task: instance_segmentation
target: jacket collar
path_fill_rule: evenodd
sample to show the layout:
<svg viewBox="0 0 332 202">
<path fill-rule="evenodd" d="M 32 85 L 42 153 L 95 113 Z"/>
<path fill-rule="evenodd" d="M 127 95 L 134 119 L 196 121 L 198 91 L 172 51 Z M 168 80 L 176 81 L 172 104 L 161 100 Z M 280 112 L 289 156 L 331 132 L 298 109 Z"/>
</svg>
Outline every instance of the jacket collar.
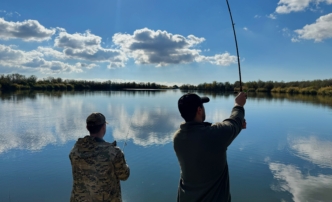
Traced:
<svg viewBox="0 0 332 202">
<path fill-rule="evenodd" d="M 194 122 L 185 122 L 180 125 L 180 128 L 183 129 L 188 129 L 193 127 L 210 126 L 212 125 L 212 123 L 206 122 L 196 122 L 192 121 Z"/>
<path fill-rule="evenodd" d="M 103 140 L 103 139 L 98 137 L 94 137 L 95 141 L 98 142 L 105 142 L 105 140 Z"/>
</svg>

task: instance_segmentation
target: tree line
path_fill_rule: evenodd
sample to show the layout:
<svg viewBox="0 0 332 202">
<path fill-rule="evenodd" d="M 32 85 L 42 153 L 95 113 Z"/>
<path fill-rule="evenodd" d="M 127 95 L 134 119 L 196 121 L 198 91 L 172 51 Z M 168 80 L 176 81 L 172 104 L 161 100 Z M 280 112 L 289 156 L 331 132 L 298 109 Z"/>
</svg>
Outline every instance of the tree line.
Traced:
<svg viewBox="0 0 332 202">
<path fill-rule="evenodd" d="M 69 79 L 63 80 L 62 78 L 46 77 L 48 78 L 39 79 L 34 75 L 27 77 L 17 73 L 13 73 L 15 74 L 0 75 L 0 89 L 5 91 L 20 90 L 119 90 L 128 88 L 147 89 L 165 89 L 170 87 L 152 82 L 138 82 L 140 83 L 132 82 L 114 82 L 110 80 L 101 82 L 95 81 L 79 80 Z"/>
<path fill-rule="evenodd" d="M 27 76 L 16 73 L 14 74 L 0 75 L 0 89 L 3 90 L 118 90 L 131 88 L 144 89 L 174 89 L 179 88 L 183 90 L 194 90 L 215 91 L 220 92 L 239 91 L 240 85 L 239 80 L 233 83 L 227 82 L 220 82 L 214 81 L 211 83 L 202 83 L 197 85 L 185 84 L 179 87 L 175 85 L 171 86 L 162 85 L 152 82 L 143 83 L 145 82 L 114 82 L 110 80 L 101 82 L 93 81 L 66 79 L 50 77 L 39 79 L 35 75 Z M 301 94 L 310 94 L 314 95 L 318 94 L 325 95 L 332 95 L 332 79 L 326 79 L 324 80 L 298 81 L 285 82 L 283 81 L 280 82 L 276 81 L 264 81 L 260 80 L 256 81 L 242 82 L 243 91 L 256 92 L 288 93 Z"/>
<path fill-rule="evenodd" d="M 314 95 L 318 94 L 325 95 L 332 95 L 332 79 L 326 79 L 324 80 L 300 81 L 294 81 L 288 82 L 280 81 L 282 82 L 274 81 L 264 81 L 260 80 L 256 81 L 242 82 L 242 87 L 244 91 L 253 92 L 262 92 L 283 93 L 306 94 L 310 94 Z M 186 84 L 180 86 L 180 89 L 187 90 L 197 90 L 218 91 L 222 92 L 235 91 L 239 91 L 240 87 L 240 83 L 241 82 L 237 81 L 233 83 L 227 82 L 220 82 L 214 81 L 211 83 L 204 83 L 196 85 Z"/>
</svg>

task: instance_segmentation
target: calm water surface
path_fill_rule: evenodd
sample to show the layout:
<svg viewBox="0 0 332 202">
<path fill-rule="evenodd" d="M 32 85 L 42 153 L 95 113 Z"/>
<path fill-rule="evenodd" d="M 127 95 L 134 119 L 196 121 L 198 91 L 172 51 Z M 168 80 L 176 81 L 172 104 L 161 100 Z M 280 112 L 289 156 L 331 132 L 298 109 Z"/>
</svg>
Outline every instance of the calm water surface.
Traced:
<svg viewBox="0 0 332 202">
<path fill-rule="evenodd" d="M 23 93 L 1 94 L 0 107 L 0 202 L 62 202 L 69 201 L 72 183 L 71 168 L 68 155 L 76 140 L 88 134 L 85 128 L 85 119 L 92 112 L 99 111 L 105 115 L 109 123 L 105 138 L 106 142 L 116 140 L 122 149 L 126 138 L 125 157 L 131 169 L 131 176 L 126 182 L 122 182 L 122 194 L 125 202 L 165 202 L 176 201 L 176 197 L 180 171 L 178 163 L 172 147 L 172 135 L 183 121 L 178 112 L 177 99 L 184 93 L 179 90 L 169 90 L 167 91 L 117 91 L 105 92 Z M 228 149 L 228 157 L 233 201 L 264 201 L 279 202 L 294 201 L 298 202 L 309 201 L 332 201 L 332 99 L 324 97 L 254 94 L 248 97 L 246 108 L 247 129 L 242 131 L 238 137 Z M 210 94 L 202 92 L 198 95 L 209 96 L 211 101 L 205 105 L 207 122 L 221 121 L 229 116 L 234 102 L 234 94 Z"/>
</svg>

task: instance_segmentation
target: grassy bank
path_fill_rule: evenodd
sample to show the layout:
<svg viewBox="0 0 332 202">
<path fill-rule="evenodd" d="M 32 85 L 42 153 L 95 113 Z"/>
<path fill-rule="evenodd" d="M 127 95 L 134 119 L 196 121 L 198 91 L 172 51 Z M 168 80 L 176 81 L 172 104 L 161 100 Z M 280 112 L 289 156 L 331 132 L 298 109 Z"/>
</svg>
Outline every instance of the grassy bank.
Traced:
<svg viewBox="0 0 332 202">
<path fill-rule="evenodd" d="M 315 95 L 325 95 L 332 96 L 332 79 L 327 79 L 325 80 L 299 81 L 286 82 L 268 81 L 261 81 L 261 80 L 250 82 L 242 82 L 242 87 L 243 91 L 262 93 L 283 93 L 292 94 Z M 240 92 L 240 84 L 237 80 L 234 84 L 228 82 L 222 83 L 224 82 L 217 82 L 215 81 L 211 83 L 206 83 L 195 85 L 186 84 L 181 86 L 180 85 L 180 89 L 187 90 L 199 90 L 212 91 L 225 92 L 229 91 Z"/>
</svg>

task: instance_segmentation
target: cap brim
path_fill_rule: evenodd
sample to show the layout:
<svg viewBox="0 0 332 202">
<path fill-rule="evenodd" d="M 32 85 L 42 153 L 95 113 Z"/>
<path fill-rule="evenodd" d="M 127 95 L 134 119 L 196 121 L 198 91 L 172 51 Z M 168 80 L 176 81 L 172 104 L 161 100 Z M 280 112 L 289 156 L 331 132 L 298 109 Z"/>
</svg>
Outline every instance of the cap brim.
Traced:
<svg viewBox="0 0 332 202">
<path fill-rule="evenodd" d="M 201 97 L 201 99 L 202 103 L 206 103 L 210 101 L 211 100 L 207 97 Z"/>
</svg>

